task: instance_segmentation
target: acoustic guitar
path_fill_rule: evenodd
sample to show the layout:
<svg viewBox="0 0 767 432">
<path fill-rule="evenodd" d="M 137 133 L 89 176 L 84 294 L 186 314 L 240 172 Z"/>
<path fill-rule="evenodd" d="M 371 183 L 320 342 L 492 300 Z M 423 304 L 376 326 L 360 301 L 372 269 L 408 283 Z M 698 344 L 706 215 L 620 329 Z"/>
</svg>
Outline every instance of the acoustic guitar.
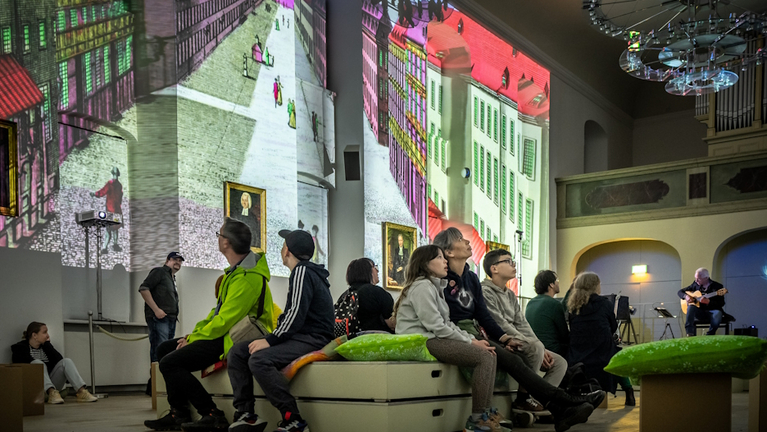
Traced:
<svg viewBox="0 0 767 432">
<path fill-rule="evenodd" d="M 702 294 L 699 290 L 694 292 L 688 291 L 685 293 L 690 296 L 694 300 L 689 303 L 684 299 L 680 299 L 681 305 L 682 313 L 687 314 L 688 304 L 700 307 L 702 299 L 707 299 L 702 302 L 708 303 L 708 299 L 717 296 L 722 296 L 728 293 L 728 291 L 726 288 L 722 288 L 714 292 L 707 294 Z"/>
</svg>

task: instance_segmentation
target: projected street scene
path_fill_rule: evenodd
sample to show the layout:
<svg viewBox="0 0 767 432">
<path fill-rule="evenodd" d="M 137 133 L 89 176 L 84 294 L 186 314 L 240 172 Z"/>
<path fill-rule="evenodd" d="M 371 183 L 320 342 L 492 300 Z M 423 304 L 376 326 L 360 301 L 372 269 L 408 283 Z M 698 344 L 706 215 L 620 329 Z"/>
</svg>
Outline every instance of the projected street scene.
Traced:
<svg viewBox="0 0 767 432">
<path fill-rule="evenodd" d="M 67 1 L 16 2 L 0 0 L 0 8 L 11 12 L 0 16 L 1 64 L 13 73 L 0 76 L 2 88 L 13 88 L 16 94 L 0 99 L 0 117 L 18 123 L 18 218 L 0 217 L 0 246 L 62 253 L 62 264 L 78 267 L 86 265 L 83 230 L 74 221 L 74 213 L 90 209 L 122 214 L 122 226 L 105 229 L 99 250 L 104 268 L 117 266 L 130 270 L 153 267 L 165 249 L 179 250 L 186 258 L 185 266 L 221 269 L 226 264 L 217 248 L 214 234 L 223 218 L 223 183 L 229 181 L 267 190 L 265 250 L 270 263 L 279 263 L 282 241 L 276 231 L 298 224 L 300 202 L 311 202 L 313 222 L 306 229 L 316 226 L 321 245 L 326 245 L 326 201 L 316 199 L 316 190 L 299 187 L 300 182 L 322 189 L 334 185 L 333 99 L 326 89 L 325 30 L 325 5 L 324 1 L 260 0 L 207 1 L 191 4 L 179 0 L 171 11 L 154 2 L 141 5 L 121 0 L 74 6 Z M 90 249 L 89 265 L 95 265 L 95 239 Z M 146 35 L 137 36 L 136 28 L 145 28 Z"/>
<path fill-rule="evenodd" d="M 418 228 L 419 240 L 433 239 L 446 220 L 472 225 L 471 240 L 482 246 L 472 259 L 478 265 L 485 250 L 484 241 L 513 245 L 512 252 L 521 255 L 523 271 L 538 271 L 542 223 L 548 223 L 548 205 L 544 183 L 548 170 L 544 156 L 548 148 L 549 72 L 465 14 L 445 2 L 403 0 L 393 3 L 365 0 L 363 4 L 363 91 L 365 115 L 365 140 L 366 254 L 379 261 L 382 248 L 379 235 L 381 223 L 387 221 Z M 514 234 L 517 230 L 524 231 L 520 239 Z"/>
</svg>

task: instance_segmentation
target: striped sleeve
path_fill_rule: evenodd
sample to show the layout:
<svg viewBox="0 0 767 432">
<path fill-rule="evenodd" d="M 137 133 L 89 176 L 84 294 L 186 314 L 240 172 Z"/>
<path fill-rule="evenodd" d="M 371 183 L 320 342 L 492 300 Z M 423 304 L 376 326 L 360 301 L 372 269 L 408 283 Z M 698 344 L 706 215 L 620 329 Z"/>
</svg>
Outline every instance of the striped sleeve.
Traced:
<svg viewBox="0 0 767 432">
<path fill-rule="evenodd" d="M 308 312 L 308 308 L 311 303 L 311 293 L 310 280 L 311 276 L 306 276 L 306 267 L 302 265 L 296 267 L 289 287 L 288 296 L 285 309 L 279 318 L 277 326 L 271 335 L 267 335 L 266 339 L 271 347 L 291 339 L 294 334 L 303 327 Z"/>
</svg>

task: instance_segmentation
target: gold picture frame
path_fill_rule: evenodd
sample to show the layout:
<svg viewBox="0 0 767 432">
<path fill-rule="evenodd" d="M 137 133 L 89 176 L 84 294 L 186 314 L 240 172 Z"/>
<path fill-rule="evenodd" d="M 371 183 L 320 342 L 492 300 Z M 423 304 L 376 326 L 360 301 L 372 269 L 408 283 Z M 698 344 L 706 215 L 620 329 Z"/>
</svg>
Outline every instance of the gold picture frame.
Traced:
<svg viewBox="0 0 767 432">
<path fill-rule="evenodd" d="M 0 171 L 2 178 L 0 178 L 0 215 L 12 217 L 18 216 L 18 197 L 17 193 L 18 177 L 17 157 L 18 153 L 17 130 L 17 123 L 0 119 L 0 167 Z"/>
<path fill-rule="evenodd" d="M 382 285 L 387 289 L 402 289 L 405 281 L 405 269 L 413 251 L 417 246 L 417 228 L 397 224 L 389 222 L 382 223 L 383 233 L 383 274 Z M 403 240 L 400 245 L 400 235 Z"/>
<path fill-rule="evenodd" d="M 251 250 L 256 253 L 264 253 L 266 249 L 266 190 L 255 187 L 232 182 L 224 181 L 224 215 L 231 218 L 245 223 L 251 230 L 252 235 Z M 248 200 L 248 205 L 244 204 L 244 200 Z"/>
<path fill-rule="evenodd" d="M 486 248 L 485 254 L 493 250 L 501 249 L 509 252 L 511 253 L 513 257 L 513 253 L 511 250 L 510 245 L 492 241 L 487 241 L 485 242 Z"/>
</svg>

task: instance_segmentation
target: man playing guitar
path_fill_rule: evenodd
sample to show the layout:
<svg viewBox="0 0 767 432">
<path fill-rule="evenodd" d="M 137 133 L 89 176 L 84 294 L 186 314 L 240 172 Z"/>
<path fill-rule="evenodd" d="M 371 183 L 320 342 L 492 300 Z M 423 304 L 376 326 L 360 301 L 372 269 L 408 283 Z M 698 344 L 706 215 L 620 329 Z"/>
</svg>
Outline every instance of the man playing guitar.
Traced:
<svg viewBox="0 0 767 432">
<path fill-rule="evenodd" d="M 723 285 L 710 279 L 708 270 L 704 268 L 699 268 L 695 273 L 695 281 L 689 286 L 678 291 L 678 295 L 687 306 L 687 314 L 685 327 L 687 336 L 696 336 L 695 321 L 696 318 L 704 318 L 707 314 L 710 318 L 710 324 L 707 335 L 711 335 L 715 334 L 721 322 L 724 313 L 722 309 L 725 303 L 724 296 L 727 292 Z"/>
</svg>

